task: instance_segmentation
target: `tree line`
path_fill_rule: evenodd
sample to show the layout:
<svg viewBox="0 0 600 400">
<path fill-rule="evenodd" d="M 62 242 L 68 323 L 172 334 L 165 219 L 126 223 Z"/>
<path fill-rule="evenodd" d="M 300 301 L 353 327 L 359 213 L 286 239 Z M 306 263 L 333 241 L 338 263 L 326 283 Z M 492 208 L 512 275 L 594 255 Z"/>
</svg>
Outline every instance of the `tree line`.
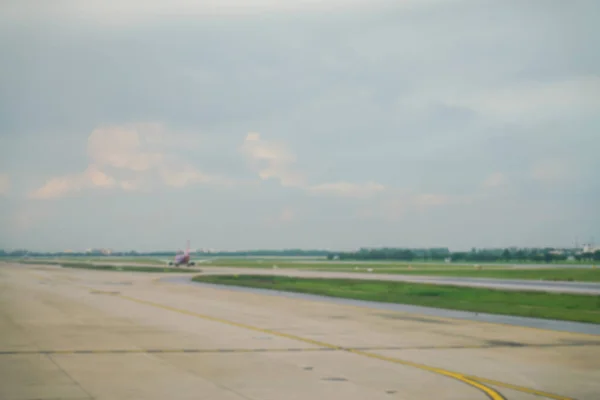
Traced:
<svg viewBox="0 0 600 400">
<path fill-rule="evenodd" d="M 581 261 L 585 262 L 600 261 L 600 249 L 593 252 L 583 252 L 576 250 L 557 250 L 552 248 L 534 249 L 473 249 L 467 252 L 451 252 L 447 249 L 406 249 L 382 248 L 380 249 L 364 249 L 354 252 L 331 252 L 327 255 L 327 259 L 332 260 L 336 259 L 343 260 L 386 260 L 409 261 L 437 261 L 460 262 L 523 262 L 546 263 L 572 261 Z"/>
<path fill-rule="evenodd" d="M 121 257 L 125 256 L 130 257 L 142 256 L 149 257 L 171 257 L 176 255 L 178 251 L 158 251 L 148 252 L 126 251 L 117 251 L 106 254 L 100 251 L 76 252 L 39 252 L 29 251 L 24 249 L 8 251 L 0 249 L 0 257 L 87 257 L 91 256 L 98 257 Z M 283 249 L 285 250 L 255 250 L 233 251 L 216 251 L 208 252 L 191 250 L 192 254 L 199 255 L 220 256 L 227 257 L 225 256 L 237 257 L 241 256 L 260 257 L 278 256 L 283 257 L 325 257 L 330 251 L 323 250 Z"/>
</svg>

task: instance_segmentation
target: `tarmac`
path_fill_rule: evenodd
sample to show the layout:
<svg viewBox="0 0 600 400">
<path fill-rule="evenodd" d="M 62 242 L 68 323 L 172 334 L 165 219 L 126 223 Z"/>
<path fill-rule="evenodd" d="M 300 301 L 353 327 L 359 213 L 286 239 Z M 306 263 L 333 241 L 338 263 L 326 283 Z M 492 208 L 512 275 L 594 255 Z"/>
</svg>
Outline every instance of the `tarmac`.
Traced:
<svg viewBox="0 0 600 400">
<path fill-rule="evenodd" d="M 250 399 L 254 400 L 307 399 L 462 399 L 516 399 L 600 399 L 600 335 L 564 332 L 418 314 L 414 312 L 375 309 L 361 306 L 229 290 L 225 288 L 186 285 L 161 279 L 167 274 L 101 271 L 0 263 L 0 399 L 14 400 L 87 399 Z"/>
</svg>

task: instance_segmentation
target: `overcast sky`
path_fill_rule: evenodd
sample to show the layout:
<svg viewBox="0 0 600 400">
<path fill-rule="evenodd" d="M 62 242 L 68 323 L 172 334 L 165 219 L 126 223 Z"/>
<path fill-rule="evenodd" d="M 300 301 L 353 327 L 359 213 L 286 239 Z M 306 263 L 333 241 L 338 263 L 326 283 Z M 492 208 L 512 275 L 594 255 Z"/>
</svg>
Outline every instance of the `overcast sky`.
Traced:
<svg viewBox="0 0 600 400">
<path fill-rule="evenodd" d="M 452 249 L 505 246 L 566 246 L 600 237 L 600 54 L 598 50 L 600 2 L 592 0 L 398 0 L 390 2 L 371 0 L 216 0 L 212 1 L 102 0 L 40 2 L 23 0 L 0 3 L 0 249 L 60 250 L 105 247 L 122 250 L 179 249 L 189 238 L 194 248 L 238 249 L 287 247 L 349 249 L 364 246 L 448 246 Z"/>
</svg>

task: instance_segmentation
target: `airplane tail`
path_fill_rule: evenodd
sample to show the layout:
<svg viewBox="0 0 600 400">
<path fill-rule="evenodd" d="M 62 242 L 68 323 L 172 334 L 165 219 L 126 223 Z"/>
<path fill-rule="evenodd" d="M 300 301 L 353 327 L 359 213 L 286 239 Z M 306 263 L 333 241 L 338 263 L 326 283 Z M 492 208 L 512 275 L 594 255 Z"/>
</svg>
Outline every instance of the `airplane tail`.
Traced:
<svg viewBox="0 0 600 400">
<path fill-rule="evenodd" d="M 185 255 L 189 255 L 190 249 L 190 242 L 188 238 L 185 252 Z"/>
</svg>

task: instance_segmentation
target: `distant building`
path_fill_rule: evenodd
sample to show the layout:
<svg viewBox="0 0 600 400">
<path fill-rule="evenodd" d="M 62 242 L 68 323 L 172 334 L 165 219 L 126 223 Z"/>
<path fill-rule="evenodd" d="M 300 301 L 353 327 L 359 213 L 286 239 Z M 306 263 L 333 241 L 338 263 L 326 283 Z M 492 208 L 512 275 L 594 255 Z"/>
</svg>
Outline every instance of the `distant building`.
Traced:
<svg viewBox="0 0 600 400">
<path fill-rule="evenodd" d="M 112 250 L 108 249 L 86 249 L 85 253 L 96 255 L 108 255 L 112 254 Z"/>
</svg>

